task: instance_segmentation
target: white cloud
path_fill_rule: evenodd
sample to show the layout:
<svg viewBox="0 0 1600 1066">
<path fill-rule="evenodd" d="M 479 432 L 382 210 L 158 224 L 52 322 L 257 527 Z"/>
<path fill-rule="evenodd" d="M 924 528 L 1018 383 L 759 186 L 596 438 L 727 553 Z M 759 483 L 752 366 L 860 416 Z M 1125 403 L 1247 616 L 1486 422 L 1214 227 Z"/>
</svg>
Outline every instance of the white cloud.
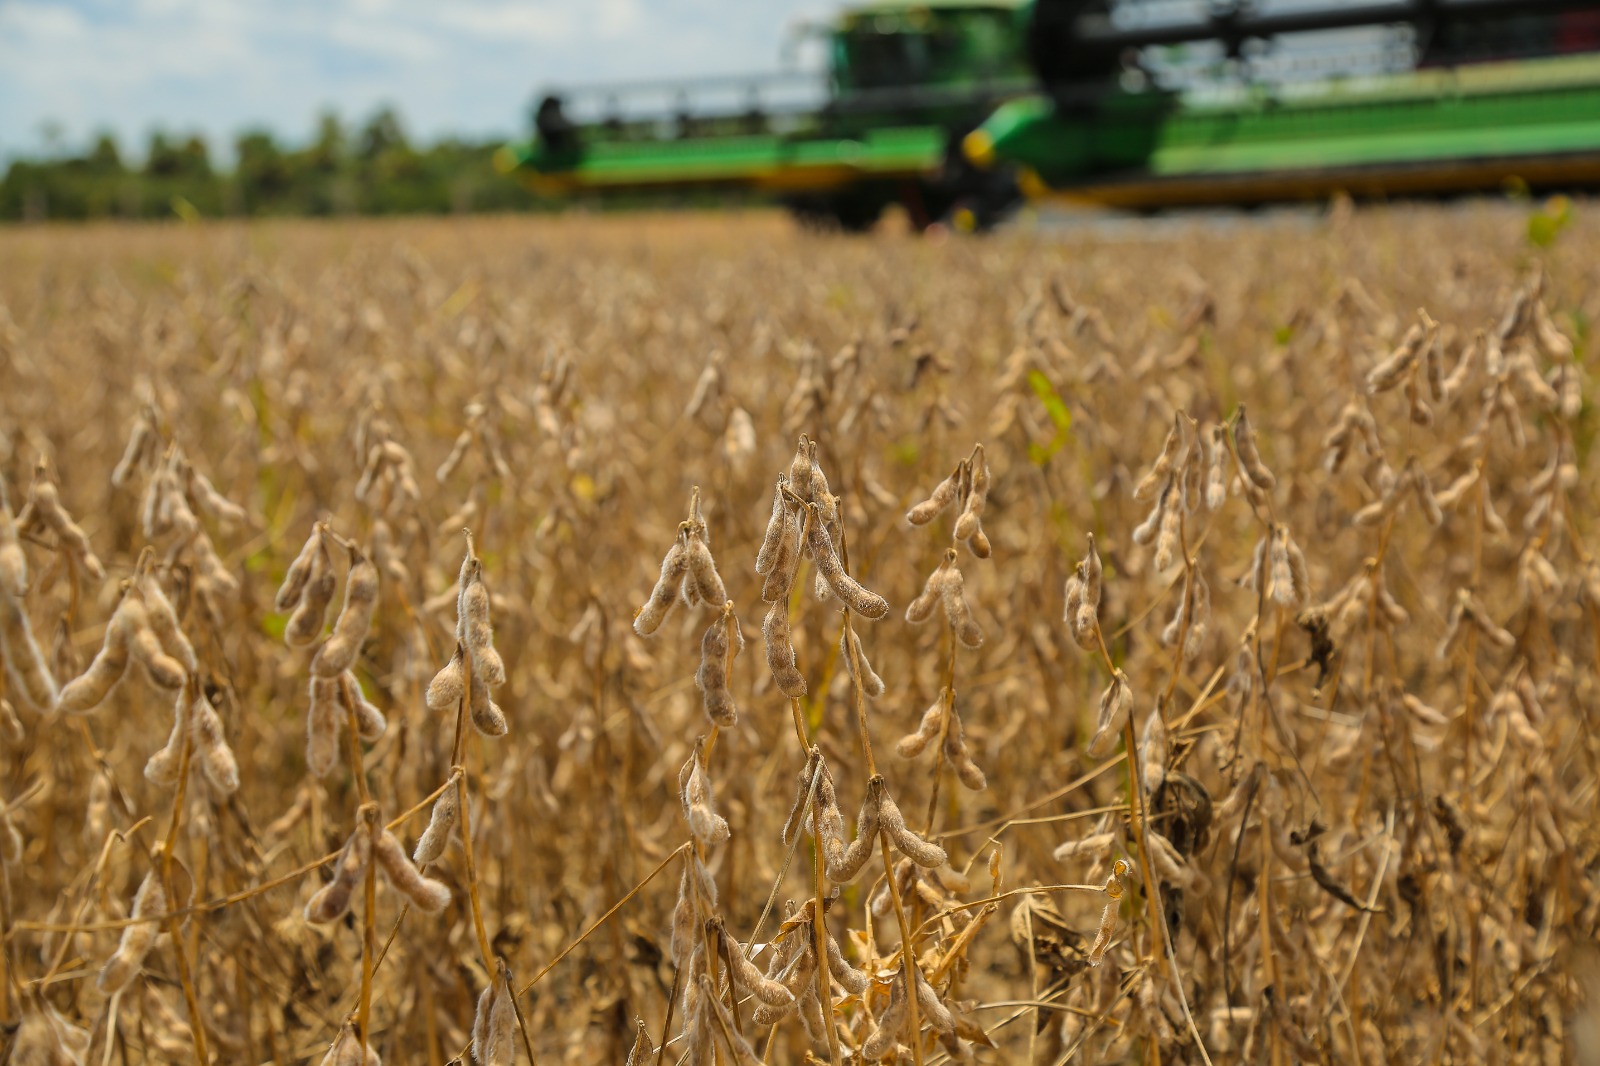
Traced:
<svg viewBox="0 0 1600 1066">
<path fill-rule="evenodd" d="M 43 123 L 60 123 L 70 145 L 84 145 L 101 128 L 115 132 L 127 153 L 138 154 L 152 128 L 202 131 L 220 157 L 241 128 L 264 125 L 292 142 L 306 136 L 318 111 L 330 108 L 355 122 L 385 102 L 399 108 L 413 136 L 518 134 L 523 130 L 530 93 L 547 84 L 750 71 L 776 67 L 786 28 L 801 11 L 817 12 L 819 0 L 782 0 L 757 5 L 735 0 L 426 0 L 0 0 L 0 159 L 39 150 Z"/>
</svg>

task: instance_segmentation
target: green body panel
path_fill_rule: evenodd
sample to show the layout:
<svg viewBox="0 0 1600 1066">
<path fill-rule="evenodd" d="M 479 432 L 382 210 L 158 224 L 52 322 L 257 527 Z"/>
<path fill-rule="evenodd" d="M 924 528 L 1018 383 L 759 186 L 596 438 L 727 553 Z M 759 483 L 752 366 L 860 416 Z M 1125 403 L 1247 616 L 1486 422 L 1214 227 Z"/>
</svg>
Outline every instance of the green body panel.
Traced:
<svg viewBox="0 0 1600 1066">
<path fill-rule="evenodd" d="M 1179 106 L 1155 93 L 1119 93 L 1108 98 L 1093 116 L 1061 114 L 1042 96 L 1004 104 L 981 128 L 995 160 L 1028 166 L 1046 186 L 1064 189 L 1134 169 L 1146 178 L 1191 178 L 1404 167 L 1426 164 L 1600 153 L 1600 57 L 1582 56 L 1407 74 L 1344 84 L 1334 82 L 1275 96 L 1242 88 L 1221 98 Z M 1127 101 L 1141 97 L 1154 101 L 1142 118 Z M 1149 145 L 1143 159 L 1137 155 L 1140 142 Z"/>
<path fill-rule="evenodd" d="M 920 173 L 937 167 L 942 159 L 948 134 L 938 125 L 869 129 L 857 137 L 803 139 L 766 135 L 651 141 L 602 142 L 587 146 L 581 154 L 563 166 L 538 158 L 536 144 L 511 145 L 516 167 L 542 172 L 547 178 L 571 183 L 571 187 L 593 189 L 659 187 L 678 185 L 737 184 L 776 189 L 808 188 L 840 182 L 847 176 L 888 177 Z"/>
</svg>

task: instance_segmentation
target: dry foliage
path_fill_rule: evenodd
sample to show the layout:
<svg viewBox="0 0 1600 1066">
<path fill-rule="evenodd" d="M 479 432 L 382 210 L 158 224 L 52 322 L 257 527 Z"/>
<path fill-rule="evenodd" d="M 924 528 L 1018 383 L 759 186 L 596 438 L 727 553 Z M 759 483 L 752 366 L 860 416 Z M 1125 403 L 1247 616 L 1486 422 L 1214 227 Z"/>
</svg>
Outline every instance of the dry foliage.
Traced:
<svg viewBox="0 0 1600 1066">
<path fill-rule="evenodd" d="M 1589 326 L 1600 314 L 1592 224 L 1535 255 L 1512 210 L 1339 212 L 1330 219 L 945 243 L 801 237 L 770 218 L 489 221 L 42 230 L 0 233 L 0 574 L 4 1029 L 12 1063 L 603 1061 L 1365 1062 L 1596 1061 L 1600 594 Z"/>
</svg>

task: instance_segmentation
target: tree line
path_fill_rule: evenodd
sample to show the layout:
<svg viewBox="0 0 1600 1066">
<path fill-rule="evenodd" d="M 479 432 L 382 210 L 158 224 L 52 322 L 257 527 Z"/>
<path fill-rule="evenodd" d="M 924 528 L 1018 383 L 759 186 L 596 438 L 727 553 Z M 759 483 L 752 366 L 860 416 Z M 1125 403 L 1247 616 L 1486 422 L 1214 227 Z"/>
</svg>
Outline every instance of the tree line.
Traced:
<svg viewBox="0 0 1600 1066">
<path fill-rule="evenodd" d="M 285 146 L 263 129 L 250 130 L 236 137 L 232 169 L 217 168 L 204 137 L 152 133 L 141 165 L 129 165 L 113 136 L 103 133 L 85 154 L 13 160 L 0 181 L 0 220 L 17 221 L 281 215 L 322 216 L 340 215 L 431 214 L 538 209 L 542 202 L 515 181 L 494 171 L 492 158 L 500 143 L 446 138 L 430 145 L 413 145 L 395 111 L 384 108 L 356 129 L 347 129 L 335 115 L 323 115 L 311 142 L 299 148 Z"/>
</svg>

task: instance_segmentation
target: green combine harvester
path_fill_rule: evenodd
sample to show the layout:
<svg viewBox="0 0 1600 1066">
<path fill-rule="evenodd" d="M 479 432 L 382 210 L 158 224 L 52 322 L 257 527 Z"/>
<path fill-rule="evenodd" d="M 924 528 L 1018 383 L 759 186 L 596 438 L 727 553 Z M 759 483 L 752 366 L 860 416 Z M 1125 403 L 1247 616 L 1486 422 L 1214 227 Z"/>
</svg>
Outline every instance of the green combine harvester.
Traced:
<svg viewBox="0 0 1600 1066">
<path fill-rule="evenodd" d="M 738 189 L 777 197 L 804 221 L 865 230 L 894 202 L 920 227 L 945 219 L 967 229 L 992 225 L 1026 194 L 1138 210 L 1193 204 L 1250 204 L 1331 196 L 1442 195 L 1503 188 L 1575 188 L 1600 185 L 1600 5 L 1562 0 L 1241 0 L 1037 0 L 1023 4 L 955 0 L 853 7 L 826 28 L 829 68 L 823 86 L 801 75 L 610 86 L 545 94 L 536 110 L 534 139 L 502 148 L 496 163 L 544 195 L 635 194 L 669 190 Z"/>
</svg>

